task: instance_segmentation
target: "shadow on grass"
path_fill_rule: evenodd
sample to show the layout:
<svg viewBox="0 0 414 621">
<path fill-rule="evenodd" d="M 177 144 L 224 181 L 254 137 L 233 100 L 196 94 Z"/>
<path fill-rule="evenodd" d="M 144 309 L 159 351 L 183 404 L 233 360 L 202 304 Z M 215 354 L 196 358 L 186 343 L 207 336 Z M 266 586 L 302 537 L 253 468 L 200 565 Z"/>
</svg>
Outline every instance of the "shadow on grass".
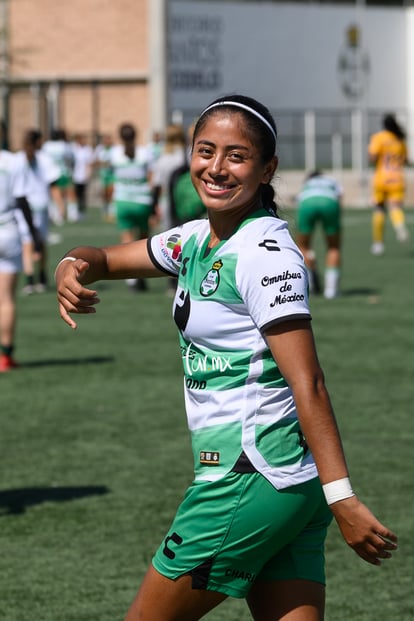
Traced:
<svg viewBox="0 0 414 621">
<path fill-rule="evenodd" d="M 21 363 L 19 364 L 20 368 L 36 368 L 50 366 L 62 366 L 100 364 L 104 364 L 114 362 L 115 358 L 114 356 L 90 356 L 92 357 L 80 358 L 54 359 L 37 360 L 35 361 Z"/>
<path fill-rule="evenodd" d="M 23 514 L 28 507 L 48 502 L 64 502 L 78 499 L 90 496 L 107 494 L 110 490 L 105 486 L 66 486 L 64 487 L 33 487 L 29 488 L 13 489 L 5 491 L 0 491 L 0 517 L 6 515 L 15 514 L 13 515 Z"/>
<path fill-rule="evenodd" d="M 366 287 L 362 287 L 358 288 L 352 288 L 341 290 L 341 296 L 345 296 L 349 297 L 354 296 L 377 296 L 381 294 L 380 290 L 372 288 Z"/>
<path fill-rule="evenodd" d="M 360 288 L 354 287 L 356 288 L 341 289 L 338 297 L 361 297 L 380 296 L 381 291 L 377 289 L 366 287 L 358 287 Z M 319 295 L 314 293 L 310 295 L 313 297 L 317 297 L 319 298 L 323 297 L 322 292 Z"/>
</svg>

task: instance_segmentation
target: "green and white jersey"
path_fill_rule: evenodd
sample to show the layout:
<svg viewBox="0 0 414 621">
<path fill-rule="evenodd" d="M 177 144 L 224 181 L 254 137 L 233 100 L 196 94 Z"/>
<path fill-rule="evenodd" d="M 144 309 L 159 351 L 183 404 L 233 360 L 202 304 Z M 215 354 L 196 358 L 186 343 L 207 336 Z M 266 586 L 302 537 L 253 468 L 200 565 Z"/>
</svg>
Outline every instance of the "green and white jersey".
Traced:
<svg viewBox="0 0 414 621">
<path fill-rule="evenodd" d="M 23 175 L 18 173 L 17 159 L 15 154 L 5 150 L 0 150 L 0 225 L 8 223 L 14 219 L 14 198 L 25 196 L 25 185 Z"/>
<path fill-rule="evenodd" d="M 116 145 L 111 148 L 110 159 L 110 163 L 113 169 L 114 177 L 114 200 L 117 202 L 149 205 L 152 201 L 150 185 L 148 179 L 149 173 L 153 162 L 151 153 L 144 147 L 136 147 L 134 159 L 129 158 L 125 153 L 125 148 L 121 145 Z"/>
<path fill-rule="evenodd" d="M 343 192 L 342 188 L 334 179 L 324 175 L 317 175 L 306 180 L 298 197 L 298 201 L 301 205 L 304 201 L 323 198 L 328 199 L 331 201 L 338 201 Z"/>
<path fill-rule="evenodd" d="M 207 220 L 193 221 L 154 236 L 147 244 L 154 265 L 170 274 L 178 275 L 178 285 L 173 308 L 173 316 L 179 331 L 184 377 L 186 408 L 195 462 L 195 477 L 199 480 L 212 480 L 220 478 L 234 466 L 243 450 L 255 468 L 277 488 L 284 488 L 316 477 L 317 473 L 313 458 L 307 449 L 299 427 L 295 405 L 290 388 L 281 374 L 263 337 L 263 330 L 276 323 L 295 318 L 309 318 L 307 275 L 302 256 L 292 240 L 285 222 L 261 209 L 244 222 L 232 236 L 208 252 L 209 224 Z"/>
<path fill-rule="evenodd" d="M 13 153 L 4 150 L 0 150 L 0 262 L 2 263 L 1 270 L 13 273 L 21 271 L 22 268 L 21 263 L 22 243 L 23 239 L 31 239 L 29 229 L 25 218 L 21 209 L 15 205 L 15 199 L 26 196 L 26 181 L 23 169 L 19 165 L 17 156 Z"/>
<path fill-rule="evenodd" d="M 47 140 L 42 146 L 42 152 L 52 159 L 52 160 L 59 170 L 59 176 L 65 176 L 70 175 L 73 162 L 73 153 L 70 144 L 63 140 Z"/>
</svg>

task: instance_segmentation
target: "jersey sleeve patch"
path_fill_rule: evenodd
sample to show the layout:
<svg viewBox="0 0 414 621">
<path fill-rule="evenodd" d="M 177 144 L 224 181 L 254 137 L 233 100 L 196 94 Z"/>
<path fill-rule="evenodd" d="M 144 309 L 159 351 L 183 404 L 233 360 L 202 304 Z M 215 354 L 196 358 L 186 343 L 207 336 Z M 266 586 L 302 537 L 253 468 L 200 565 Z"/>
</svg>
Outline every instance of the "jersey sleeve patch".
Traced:
<svg viewBox="0 0 414 621">
<path fill-rule="evenodd" d="M 175 228 L 161 233 L 152 237 L 149 241 L 148 249 L 152 260 L 156 266 L 170 274 L 178 275 L 180 269 L 182 256 L 182 240 L 181 227 L 175 227 Z"/>
</svg>

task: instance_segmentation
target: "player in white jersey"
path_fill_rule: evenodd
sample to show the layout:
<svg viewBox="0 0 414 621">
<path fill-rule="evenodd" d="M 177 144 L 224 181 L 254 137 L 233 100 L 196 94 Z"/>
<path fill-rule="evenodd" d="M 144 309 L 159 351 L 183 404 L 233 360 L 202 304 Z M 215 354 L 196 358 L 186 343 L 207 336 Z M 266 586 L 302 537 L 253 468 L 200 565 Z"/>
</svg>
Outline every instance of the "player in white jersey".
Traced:
<svg viewBox="0 0 414 621">
<path fill-rule="evenodd" d="M 97 293 L 84 285 L 101 279 L 174 275 L 179 279 L 172 312 L 179 331 L 184 372 L 185 402 L 195 461 L 195 476 L 127 614 L 126 621 L 176 621 L 200 619 L 228 596 L 246 597 L 254 621 L 319 621 L 323 619 L 325 587 L 323 544 L 332 513 L 347 543 L 366 561 L 377 566 L 395 550 L 397 537 L 377 519 L 352 491 L 341 441 L 315 349 L 309 313 L 306 266 L 283 221 L 278 218 L 271 182 L 277 166 L 275 121 L 266 107 L 250 97 L 232 95 L 216 100 L 203 111 L 195 127 L 191 163 L 192 180 L 207 209 L 208 220 L 193 221 L 133 244 L 101 248 L 77 247 L 57 265 L 56 274 L 60 315 L 73 329 L 77 326 L 70 313 L 93 313 L 99 300 Z"/>
<path fill-rule="evenodd" d="M 47 269 L 47 246 L 49 226 L 49 216 L 50 202 L 55 198 L 58 191 L 57 184 L 60 175 L 60 171 L 51 158 L 41 150 L 42 142 L 42 135 L 40 131 L 31 129 L 25 132 L 23 140 L 23 150 L 16 154 L 16 159 L 25 180 L 25 194 L 32 212 L 34 224 L 40 234 L 42 242 L 41 252 L 34 252 L 32 239 L 26 235 L 23 239 L 23 258 L 26 283 L 22 290 L 24 294 L 29 295 L 35 292 L 46 292 L 48 282 Z"/>
<path fill-rule="evenodd" d="M 51 216 L 53 221 L 57 224 L 62 224 L 66 218 L 70 221 L 78 221 L 78 211 L 75 193 L 72 181 L 73 155 L 70 145 L 67 140 L 65 129 L 52 129 L 50 139 L 45 141 L 42 146 L 42 150 L 50 157 L 59 169 L 60 173 L 57 183 L 58 192 L 56 194 L 51 210 Z"/>
<path fill-rule="evenodd" d="M 38 250 L 41 248 L 41 240 L 34 226 L 29 206 L 25 197 L 25 177 L 17 163 L 16 155 L 2 149 L 0 153 L 0 372 L 6 372 L 18 366 L 13 356 L 16 325 L 16 289 L 18 276 L 22 269 L 22 237 L 26 237 L 31 234 Z"/>
</svg>

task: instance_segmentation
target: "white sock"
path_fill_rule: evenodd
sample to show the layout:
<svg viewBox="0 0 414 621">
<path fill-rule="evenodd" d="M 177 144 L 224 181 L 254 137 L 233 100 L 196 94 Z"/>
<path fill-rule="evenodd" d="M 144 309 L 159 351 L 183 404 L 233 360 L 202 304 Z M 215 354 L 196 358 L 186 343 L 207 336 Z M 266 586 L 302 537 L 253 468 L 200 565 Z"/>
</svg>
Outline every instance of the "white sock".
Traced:
<svg viewBox="0 0 414 621">
<path fill-rule="evenodd" d="M 59 225 L 63 224 L 63 219 L 62 215 L 61 215 L 58 207 L 55 202 L 51 201 L 49 204 L 49 215 L 50 219 L 54 224 Z"/>
<path fill-rule="evenodd" d="M 340 268 L 330 267 L 325 269 L 324 284 L 324 297 L 330 299 L 331 299 L 337 296 L 340 274 Z"/>
<path fill-rule="evenodd" d="M 69 222 L 74 222 L 78 221 L 79 217 L 78 205 L 74 202 L 69 202 L 67 206 L 67 217 Z"/>
</svg>

